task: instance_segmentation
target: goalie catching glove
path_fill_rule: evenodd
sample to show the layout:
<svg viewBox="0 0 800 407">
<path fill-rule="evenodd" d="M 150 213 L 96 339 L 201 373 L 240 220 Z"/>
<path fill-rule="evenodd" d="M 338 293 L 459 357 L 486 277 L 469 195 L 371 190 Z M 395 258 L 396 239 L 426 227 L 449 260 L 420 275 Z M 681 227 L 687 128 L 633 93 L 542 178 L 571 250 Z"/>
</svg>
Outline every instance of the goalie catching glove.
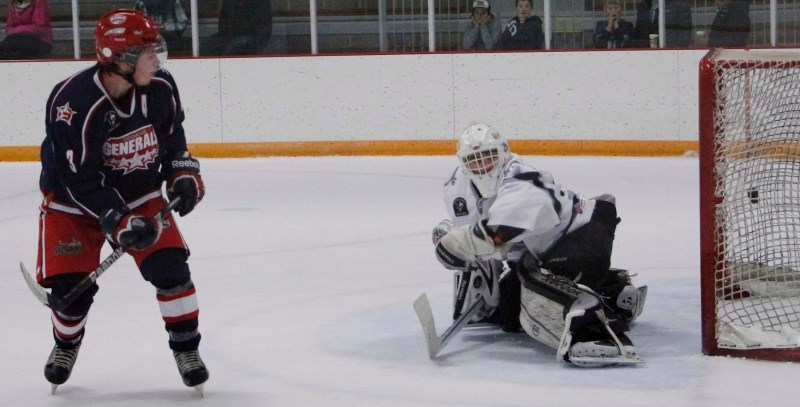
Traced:
<svg viewBox="0 0 800 407">
<path fill-rule="evenodd" d="M 139 215 L 131 214 L 129 208 L 125 207 L 121 209 L 110 209 L 102 216 L 100 222 L 103 233 L 111 243 L 135 250 L 141 250 L 146 248 L 155 243 L 162 231 L 162 225 L 160 221 Z"/>
<path fill-rule="evenodd" d="M 452 270 L 462 270 L 466 267 L 467 263 L 474 261 L 480 257 L 489 256 L 499 253 L 501 257 L 505 255 L 506 248 L 502 245 L 496 246 L 495 242 L 491 236 L 487 231 L 483 223 L 480 222 L 472 226 L 466 225 L 452 229 L 441 238 L 436 246 L 436 256 L 440 263 L 445 267 Z"/>
<path fill-rule="evenodd" d="M 170 201 L 180 196 L 181 200 L 175 211 L 182 217 L 191 212 L 194 208 L 203 198 L 205 191 L 204 184 L 200 174 L 200 166 L 198 160 L 190 156 L 189 151 L 181 151 L 168 164 L 166 169 L 167 175 L 167 195 Z"/>
</svg>

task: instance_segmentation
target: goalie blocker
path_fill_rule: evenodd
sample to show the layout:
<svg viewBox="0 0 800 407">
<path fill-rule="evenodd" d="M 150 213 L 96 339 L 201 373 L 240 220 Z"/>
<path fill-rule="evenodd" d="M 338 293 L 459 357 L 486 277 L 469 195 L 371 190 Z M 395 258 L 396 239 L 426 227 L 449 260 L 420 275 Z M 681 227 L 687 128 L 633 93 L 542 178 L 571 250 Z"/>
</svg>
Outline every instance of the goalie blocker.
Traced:
<svg viewBox="0 0 800 407">
<path fill-rule="evenodd" d="M 637 354 L 635 347 L 625 333 L 629 330 L 628 323 L 602 301 L 599 295 L 587 287 L 574 283 L 566 278 L 553 275 L 546 270 L 541 270 L 532 255 L 526 253 L 519 265 L 518 273 L 521 283 L 521 301 L 520 322 L 525 332 L 534 339 L 557 350 L 557 359 L 581 367 L 597 367 L 635 364 L 643 361 Z"/>
</svg>

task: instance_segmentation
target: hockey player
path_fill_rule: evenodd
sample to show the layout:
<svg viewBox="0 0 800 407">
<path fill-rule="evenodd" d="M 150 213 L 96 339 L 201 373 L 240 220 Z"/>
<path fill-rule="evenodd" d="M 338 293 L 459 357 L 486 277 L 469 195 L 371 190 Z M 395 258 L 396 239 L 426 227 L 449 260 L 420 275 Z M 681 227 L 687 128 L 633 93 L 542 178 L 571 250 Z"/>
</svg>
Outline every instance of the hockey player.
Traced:
<svg viewBox="0 0 800 407">
<path fill-rule="evenodd" d="M 444 186 L 444 197 L 449 216 L 433 229 L 433 237 L 437 258 L 448 269 L 456 270 L 455 318 L 481 295 L 487 303 L 472 320 L 496 323 L 509 332 L 521 327 L 533 338 L 556 349 L 559 359 L 581 366 L 600 366 L 640 362 L 635 349 L 625 333 L 629 324 L 641 313 L 647 288 L 633 287 L 627 271 L 609 268 L 616 225 L 618 221 L 614 197 L 607 194 L 590 200 L 557 184 L 550 174 L 527 165 L 516 155 L 510 152 L 506 138 L 487 124 L 471 124 L 460 137 L 457 154 L 460 162 Z M 511 269 L 507 276 L 499 277 L 505 266 Z"/>
<path fill-rule="evenodd" d="M 130 10 L 115 10 L 101 17 L 95 28 L 97 64 L 76 73 L 55 86 L 47 102 L 46 119 L 46 136 L 42 144 L 40 186 L 42 193 L 37 270 L 37 280 L 41 286 L 52 288 L 52 294 L 62 297 L 98 265 L 104 239 L 112 245 L 128 248 L 144 279 L 153 285 L 172 351 L 184 384 L 200 390 L 210 375 L 199 354 L 198 304 L 187 261 L 189 252 L 173 216 L 169 214 L 159 223 L 153 217 L 166 206 L 161 189 L 165 179 L 169 200 L 180 198 L 176 211 L 182 216 L 188 215 L 204 196 L 204 188 L 198 161 L 188 154 L 183 125 L 184 116 L 176 83 L 170 74 L 161 67 L 166 58 L 166 48 L 156 23 L 141 12 Z M 99 286 L 95 283 L 64 310 L 52 312 L 51 319 L 55 345 L 44 367 L 45 378 L 52 384 L 53 392 L 70 377 L 84 336 L 88 313 Z"/>
</svg>

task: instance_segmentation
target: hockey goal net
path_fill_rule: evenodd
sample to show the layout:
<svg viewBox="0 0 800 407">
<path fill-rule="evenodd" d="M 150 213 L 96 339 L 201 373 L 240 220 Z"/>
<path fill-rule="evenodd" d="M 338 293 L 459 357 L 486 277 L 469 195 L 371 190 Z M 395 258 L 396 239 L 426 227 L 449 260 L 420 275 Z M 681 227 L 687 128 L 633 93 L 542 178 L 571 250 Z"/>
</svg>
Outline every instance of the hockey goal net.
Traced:
<svg viewBox="0 0 800 407">
<path fill-rule="evenodd" d="M 700 177 L 702 322 L 703 352 L 712 355 L 724 355 L 771 360 L 800 361 L 800 53 L 735 50 L 712 50 L 700 62 Z"/>
</svg>

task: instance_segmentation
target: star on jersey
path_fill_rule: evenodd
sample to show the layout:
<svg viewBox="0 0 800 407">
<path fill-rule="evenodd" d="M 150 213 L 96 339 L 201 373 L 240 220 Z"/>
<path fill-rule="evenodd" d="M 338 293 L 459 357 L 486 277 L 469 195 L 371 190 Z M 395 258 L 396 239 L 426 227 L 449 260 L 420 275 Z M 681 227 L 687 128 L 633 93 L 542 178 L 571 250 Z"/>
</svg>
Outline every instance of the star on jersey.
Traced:
<svg viewBox="0 0 800 407">
<path fill-rule="evenodd" d="M 131 158 L 107 159 L 106 164 L 116 169 L 123 170 L 123 176 L 137 169 L 146 169 L 148 164 L 154 162 L 158 152 L 157 150 L 151 150 L 142 154 L 136 153 Z"/>
<path fill-rule="evenodd" d="M 70 125 L 71 125 L 71 121 L 73 116 L 76 112 L 70 108 L 69 103 L 70 102 L 66 102 L 66 104 L 62 106 L 57 107 L 56 121 L 63 121 Z"/>
</svg>

